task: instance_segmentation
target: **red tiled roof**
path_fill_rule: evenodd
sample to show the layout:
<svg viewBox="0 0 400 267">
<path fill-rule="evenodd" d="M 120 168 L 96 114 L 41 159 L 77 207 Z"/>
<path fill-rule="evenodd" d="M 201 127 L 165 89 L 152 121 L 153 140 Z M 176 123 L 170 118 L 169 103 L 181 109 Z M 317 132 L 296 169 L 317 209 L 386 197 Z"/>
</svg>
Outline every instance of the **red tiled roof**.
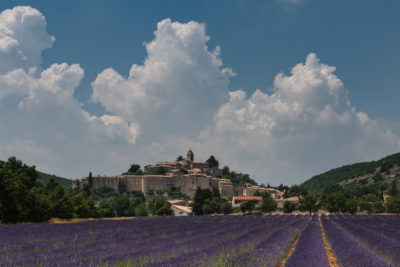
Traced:
<svg viewBox="0 0 400 267">
<path fill-rule="evenodd" d="M 233 199 L 236 200 L 255 200 L 253 199 L 258 200 L 262 200 L 262 197 L 260 196 L 245 196 L 247 197 L 243 196 L 234 196 Z"/>
</svg>

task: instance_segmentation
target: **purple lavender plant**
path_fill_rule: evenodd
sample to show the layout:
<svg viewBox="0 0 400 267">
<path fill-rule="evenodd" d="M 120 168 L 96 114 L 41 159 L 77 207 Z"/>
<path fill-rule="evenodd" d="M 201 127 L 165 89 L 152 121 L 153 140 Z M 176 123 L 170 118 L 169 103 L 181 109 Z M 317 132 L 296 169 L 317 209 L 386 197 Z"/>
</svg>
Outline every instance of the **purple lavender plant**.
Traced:
<svg viewBox="0 0 400 267">
<path fill-rule="evenodd" d="M 297 245 L 293 253 L 287 262 L 285 266 L 288 267 L 306 266 L 313 267 L 330 267 L 328 260 L 324 244 L 322 238 L 322 231 L 318 219 L 318 215 L 314 215 L 311 222 L 303 232 L 300 237 L 298 241 Z"/>
<path fill-rule="evenodd" d="M 345 267 L 351 266 L 358 267 L 364 267 L 368 266 L 381 267 L 391 266 L 382 259 L 369 250 L 351 237 L 344 231 L 337 226 L 332 220 L 332 216 L 328 217 L 323 215 L 321 218 L 329 243 L 330 243 L 335 254 L 339 265 Z"/>
</svg>

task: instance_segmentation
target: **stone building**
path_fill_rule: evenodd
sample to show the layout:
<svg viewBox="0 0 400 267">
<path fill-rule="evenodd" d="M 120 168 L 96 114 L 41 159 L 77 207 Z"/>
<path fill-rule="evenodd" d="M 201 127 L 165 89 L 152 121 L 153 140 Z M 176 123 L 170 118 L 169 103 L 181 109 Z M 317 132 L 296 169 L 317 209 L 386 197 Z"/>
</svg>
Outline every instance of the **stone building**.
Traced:
<svg viewBox="0 0 400 267">
<path fill-rule="evenodd" d="M 253 196 L 257 193 L 262 193 L 266 192 L 270 194 L 272 198 L 276 199 L 274 200 L 283 199 L 284 194 L 285 193 L 276 189 L 262 187 L 250 185 L 251 184 L 246 184 L 246 186 L 243 190 L 243 196 Z"/>
<path fill-rule="evenodd" d="M 260 205 L 262 201 L 262 197 L 260 196 L 234 196 L 232 199 L 232 207 L 240 207 L 240 204 L 245 201 L 248 201 L 253 200 L 257 201 L 256 207 Z"/>
<path fill-rule="evenodd" d="M 277 200 L 277 204 L 278 208 L 282 208 L 284 207 L 284 203 L 287 201 L 288 202 L 294 203 L 296 206 L 297 207 L 299 203 L 299 197 L 295 196 L 292 197 L 284 199 L 279 199 Z"/>
<path fill-rule="evenodd" d="M 210 168 L 207 162 L 198 162 L 194 161 L 194 153 L 189 149 L 186 159 L 172 162 L 159 162 L 154 165 L 148 165 L 144 167 L 145 174 L 141 175 L 96 176 L 93 176 L 93 188 L 107 187 L 112 188 L 117 191 L 120 183 L 124 183 L 127 187 L 127 191 L 141 191 L 147 196 L 155 192 L 164 192 L 172 190 L 178 190 L 192 198 L 198 186 L 203 189 L 218 190 L 221 196 L 229 198 L 233 196 L 233 186 L 230 180 L 217 178 L 222 171 L 217 168 Z M 72 185 L 74 187 L 87 183 L 87 177 L 73 180 Z M 162 166 L 167 173 L 161 175 L 157 173 Z"/>
</svg>

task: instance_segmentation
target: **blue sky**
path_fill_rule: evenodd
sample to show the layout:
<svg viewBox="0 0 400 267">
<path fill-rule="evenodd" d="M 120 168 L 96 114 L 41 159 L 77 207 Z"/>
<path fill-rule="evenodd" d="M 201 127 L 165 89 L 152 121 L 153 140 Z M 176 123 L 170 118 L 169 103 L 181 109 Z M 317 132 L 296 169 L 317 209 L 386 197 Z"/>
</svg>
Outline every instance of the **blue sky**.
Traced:
<svg viewBox="0 0 400 267">
<path fill-rule="evenodd" d="M 369 148 L 367 143 L 375 140 L 372 133 L 358 143 L 351 154 L 342 151 L 333 157 L 316 150 L 312 153 L 292 145 L 295 155 L 310 154 L 310 158 L 298 166 L 285 157 L 292 153 L 289 148 L 279 157 L 264 152 L 271 147 L 267 145 L 258 151 L 244 140 L 234 140 L 228 146 L 243 141 L 243 147 L 236 151 L 227 150 L 209 151 L 205 147 L 213 148 L 218 141 L 202 136 L 198 138 L 193 132 L 179 131 L 180 141 L 179 148 L 162 147 L 158 153 L 146 152 L 148 147 L 155 144 L 165 146 L 165 142 L 173 143 L 178 141 L 166 140 L 151 132 L 142 120 L 154 121 L 158 114 L 137 111 L 125 112 L 124 108 L 108 102 L 99 94 L 95 101 L 92 83 L 103 70 L 111 68 L 128 80 L 131 64 L 143 65 L 144 60 L 149 57 L 143 42 L 152 43 L 158 22 L 166 19 L 186 25 L 190 20 L 204 25 L 209 41 L 205 43 L 211 52 L 219 45 L 221 64 L 218 69 L 231 68 L 237 75 L 229 77 L 226 83 L 215 84 L 215 88 L 224 87 L 225 96 L 210 109 L 219 116 L 209 115 L 209 119 L 193 117 L 203 124 L 196 132 L 215 132 L 232 137 L 240 134 L 242 139 L 245 133 L 224 132 L 218 128 L 218 119 L 224 114 L 225 118 L 230 117 L 221 108 L 228 100 L 228 92 L 242 90 L 249 98 L 258 88 L 269 96 L 285 85 L 273 84 L 277 74 L 283 72 L 288 78 L 295 64 L 304 63 L 309 53 L 315 53 L 322 64 L 336 67 L 334 74 L 343 83 L 342 90 L 347 93 L 352 108 L 368 115 L 369 119 L 379 124 L 378 128 L 390 131 L 397 138 L 400 134 L 400 107 L 397 103 L 399 98 L 400 44 L 400 16 L 400 1 L 347 0 L 257 1 L 94 1 L 5 1 L 0 3 L 1 11 L 20 5 L 26 5 L 38 10 L 45 17 L 47 33 L 55 37 L 52 47 L 41 51 L 42 61 L 40 67 L 44 70 L 56 63 L 79 64 L 85 73 L 73 92 L 74 100 L 90 114 L 99 118 L 105 114 L 121 117 L 125 123 L 136 125 L 141 132 L 136 134 L 130 152 L 122 151 L 127 147 L 117 140 L 100 141 L 105 148 L 96 152 L 109 151 L 108 146 L 125 148 L 113 151 L 130 158 L 118 166 L 107 169 L 99 158 L 86 166 L 78 167 L 79 171 L 73 172 L 60 162 L 68 162 L 62 148 L 57 148 L 49 142 L 27 135 L 20 139 L 33 145 L 32 154 L 36 150 L 53 153 L 49 160 L 37 160 L 34 155 L 25 157 L 28 162 L 36 164 L 43 169 L 69 177 L 84 176 L 88 169 L 109 174 L 122 171 L 129 161 L 137 161 L 143 164 L 172 157 L 189 146 L 198 148 L 200 160 L 206 158 L 209 153 L 219 155 L 220 161 L 237 166 L 238 171 L 248 172 L 260 181 L 275 183 L 281 181 L 287 183 L 297 183 L 320 171 L 346 163 L 373 159 L 398 150 L 398 143 L 381 144 L 382 149 Z M 347 140 L 365 129 L 347 128 L 335 134 Z M 284 171 L 265 169 L 259 171 L 264 161 L 276 162 L 284 162 L 281 167 Z M 19 155 L 24 160 L 25 152 L 8 144 L 18 141 L 9 139 L 5 151 Z M 240 156 L 226 156 L 231 154 L 247 155 L 251 161 L 247 162 Z M 272 116 L 275 123 L 283 125 L 282 119 Z M 283 141 L 274 139 L 265 142 L 275 144 Z M 310 143 L 309 147 L 325 145 L 321 143 Z M 177 135 L 172 129 L 167 129 L 168 134 Z M 310 135 L 316 134 L 311 125 Z M 144 140 L 148 134 L 154 139 Z M 286 143 L 297 143 L 295 138 Z M 337 146 L 341 139 L 331 144 Z M 15 131 L 23 131 L 16 126 Z M 332 129 L 341 128 L 336 125 Z"/>
<path fill-rule="evenodd" d="M 85 70 L 86 74 L 81 86 L 76 92 L 76 97 L 84 102 L 88 100 L 91 91 L 90 83 L 102 69 L 112 67 L 125 76 L 132 63 L 141 63 L 147 55 L 142 43 L 152 40 L 156 22 L 169 17 L 174 21 L 185 22 L 192 20 L 205 23 L 210 40 L 209 47 L 221 46 L 223 63 L 235 71 L 238 75 L 232 79 L 229 86 L 231 90 L 242 89 L 251 92 L 258 88 L 267 88 L 272 86 L 274 77 L 279 71 L 288 72 L 294 63 L 300 62 L 309 52 L 315 52 L 326 63 L 337 67 L 337 74 L 344 82 L 353 104 L 373 117 L 391 120 L 400 125 L 398 117 L 400 107 L 397 103 L 399 95 L 400 45 L 400 21 L 399 17 L 400 5 L 399 1 L 355 0 L 305 0 L 295 4 L 279 1 L 248 1 L 244 0 L 230 1 L 116 1 L 102 0 L 95 3 L 91 1 L 11 1 L 0 2 L 0 9 L 12 8 L 17 5 L 30 5 L 41 11 L 46 17 L 48 32 L 57 38 L 52 48 L 43 52 L 43 66 L 46 67 L 55 62 L 79 63 Z M 95 105 L 88 105 L 87 109 L 92 112 L 97 112 Z"/>
</svg>

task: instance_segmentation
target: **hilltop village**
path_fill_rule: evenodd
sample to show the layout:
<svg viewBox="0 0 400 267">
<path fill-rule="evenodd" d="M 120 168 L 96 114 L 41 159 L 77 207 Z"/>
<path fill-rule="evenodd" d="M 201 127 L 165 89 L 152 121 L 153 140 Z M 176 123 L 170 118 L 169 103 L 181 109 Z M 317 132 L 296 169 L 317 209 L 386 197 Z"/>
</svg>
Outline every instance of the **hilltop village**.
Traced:
<svg viewBox="0 0 400 267">
<path fill-rule="evenodd" d="M 194 161 L 194 153 L 190 149 L 187 153 L 186 158 L 180 157 L 175 161 L 165 162 L 159 162 L 154 165 L 148 165 L 144 167 L 144 172 L 139 174 L 126 174 L 114 176 L 92 176 L 92 185 L 93 189 L 106 187 L 118 191 L 119 186 L 122 184 L 126 185 L 126 191 L 141 191 L 146 197 L 151 199 L 155 194 L 161 195 L 166 192 L 177 190 L 190 198 L 193 198 L 197 188 L 214 190 L 218 190 L 220 196 L 232 201 L 233 206 L 237 206 L 243 201 L 253 199 L 259 200 L 260 198 L 254 195 L 261 193 L 267 192 L 275 199 L 279 207 L 283 206 L 284 201 L 291 201 L 297 204 L 299 198 L 283 199 L 284 192 L 271 188 L 256 186 L 249 183 L 237 184 L 233 184 L 231 180 L 222 178 L 222 170 L 216 166 L 212 166 L 207 162 Z M 72 187 L 76 188 L 88 183 L 88 176 L 82 178 L 73 180 Z"/>
</svg>

